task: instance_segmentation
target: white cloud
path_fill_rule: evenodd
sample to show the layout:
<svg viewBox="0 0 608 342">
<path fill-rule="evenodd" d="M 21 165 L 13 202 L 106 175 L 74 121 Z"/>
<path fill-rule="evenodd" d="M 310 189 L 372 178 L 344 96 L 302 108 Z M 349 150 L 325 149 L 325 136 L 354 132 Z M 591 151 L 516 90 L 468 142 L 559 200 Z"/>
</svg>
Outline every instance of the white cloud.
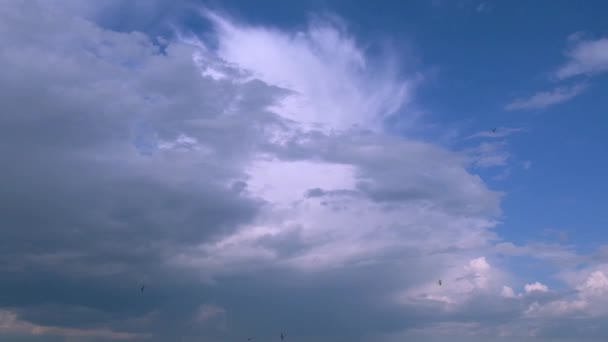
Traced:
<svg viewBox="0 0 608 342">
<path fill-rule="evenodd" d="M 158 148 L 162 150 L 195 150 L 200 149 L 201 147 L 196 138 L 180 133 L 176 139 L 172 141 L 167 141 L 159 140 L 157 144 Z"/>
<path fill-rule="evenodd" d="M 608 71 L 608 38 L 604 38 L 595 40 L 581 40 L 580 35 L 576 35 L 570 39 L 574 45 L 566 54 L 570 60 L 567 63 L 559 68 L 555 73 L 558 79 L 565 79 L 580 75 L 594 75 Z"/>
<path fill-rule="evenodd" d="M 514 256 L 524 256 L 531 257 L 536 259 L 550 262 L 562 267 L 570 267 L 578 265 L 588 260 L 588 256 L 580 255 L 573 249 L 573 246 L 569 245 L 553 243 L 536 242 L 518 246 L 509 242 L 501 242 L 494 246 L 495 252 L 503 255 Z"/>
<path fill-rule="evenodd" d="M 506 141 L 500 141 L 498 142 L 483 142 L 476 147 L 467 149 L 464 151 L 469 157 L 472 164 L 477 167 L 484 168 L 502 166 L 506 166 L 511 154 L 506 150 Z"/>
<path fill-rule="evenodd" d="M 212 13 L 206 13 L 218 27 L 218 56 L 240 69 L 273 84 L 295 91 L 283 101 L 295 98 L 307 99 L 295 105 L 273 107 L 274 112 L 291 121 L 284 129 L 272 132 L 272 144 L 248 166 L 247 192 L 268 203 L 257 221 L 222 239 L 181 254 L 173 260 L 179 264 L 197 268 L 204 272 L 242 270 L 245 265 L 261 266 L 266 263 L 304 270 L 318 270 L 369 262 L 383 262 L 398 255 L 400 250 L 421 253 L 450 248 L 469 249 L 485 245 L 489 236 L 486 230 L 494 224 L 490 217 L 500 214 L 500 194 L 488 190 L 481 180 L 466 171 L 466 160 L 457 154 L 432 145 L 383 135 L 381 131 L 369 132 L 347 129 L 353 124 L 372 125 L 407 102 L 410 81 L 396 79 L 386 70 L 372 67 L 362 50 L 339 22 L 314 20 L 308 30 L 291 35 L 273 30 L 233 23 Z M 275 240 L 298 249 L 287 253 L 282 246 L 268 242 Z M 319 197 L 307 197 L 306 192 L 318 188 Z M 251 53 L 253 46 L 264 55 Z M 380 103 L 392 103 L 388 108 Z"/>
<path fill-rule="evenodd" d="M 299 161 L 283 161 L 276 159 L 261 159 L 250 165 L 249 172 L 251 176 L 249 187 L 252 192 L 273 203 L 282 204 L 290 207 L 302 199 L 307 190 L 314 188 L 321 188 L 327 190 L 354 189 L 356 185 L 356 168 L 351 165 L 310 161 L 303 160 Z"/>
<path fill-rule="evenodd" d="M 580 94 L 588 88 L 587 84 L 582 83 L 570 87 L 564 86 L 558 87 L 550 91 L 545 91 L 535 94 L 529 98 L 515 100 L 506 106 L 505 109 L 510 111 L 515 110 L 543 109 L 568 101 Z"/>
<path fill-rule="evenodd" d="M 524 315 L 531 318 L 547 318 L 566 315 L 576 311 L 584 310 L 586 307 L 586 303 L 579 301 L 573 301 L 571 302 L 559 300 L 543 304 L 539 304 L 538 302 L 534 302 L 524 311 Z"/>
<path fill-rule="evenodd" d="M 526 284 L 524 288 L 525 288 L 525 292 L 528 293 L 535 291 L 542 292 L 546 292 L 548 291 L 548 287 L 545 285 L 540 283 L 540 282 L 536 282 L 531 284 Z"/>
<path fill-rule="evenodd" d="M 566 54 L 569 60 L 557 70 L 553 73 L 557 80 L 565 80 L 576 76 L 583 75 L 593 76 L 608 71 L 608 39 L 604 38 L 595 40 L 585 39 L 583 32 L 577 32 L 570 35 L 567 40 L 570 46 Z M 589 86 L 588 82 L 584 82 L 568 86 L 558 86 L 552 90 L 539 92 L 528 98 L 523 98 L 517 99 L 505 106 L 505 110 L 511 111 L 516 110 L 544 109 L 570 100 L 584 92 Z"/>
<path fill-rule="evenodd" d="M 559 316 L 564 317 L 575 317 L 582 318 L 605 317 L 608 313 L 608 278 L 605 273 L 606 265 L 597 265 L 590 270 L 586 270 L 570 272 L 563 272 L 562 276 L 565 281 L 572 284 L 577 291 L 574 295 L 569 296 L 568 298 L 551 300 L 544 303 L 534 302 L 529 305 L 525 312 L 528 317 L 545 318 L 555 317 Z M 526 285 L 526 292 L 540 291 L 547 292 L 546 286 L 539 283 Z"/>
<path fill-rule="evenodd" d="M 509 275 L 502 270 L 492 267 L 487 261 L 485 257 L 481 257 L 470 259 L 466 262 L 460 256 L 458 262 L 443 270 L 441 275 L 442 285 L 438 285 L 436 280 L 407 290 L 402 292 L 397 296 L 397 300 L 407 305 L 420 305 L 426 302 L 437 302 L 442 304 L 444 310 L 455 312 L 459 312 L 459 310 L 466 310 L 467 305 L 474 301 L 481 296 L 488 296 L 498 298 L 499 293 L 503 295 L 511 289 L 502 285 L 508 279 Z"/>
<path fill-rule="evenodd" d="M 513 288 L 512 288 L 508 286 L 503 286 L 502 290 L 501 291 L 501 296 L 505 297 L 506 298 L 515 298 L 516 296 L 514 291 Z"/>
<path fill-rule="evenodd" d="M 589 277 L 585 283 L 581 288 L 583 290 L 589 294 L 596 295 L 603 295 L 608 294 L 608 277 L 601 271 L 595 271 L 589 275 Z"/>
<path fill-rule="evenodd" d="M 363 125 L 367 128 L 380 127 L 381 120 L 394 112 L 410 100 L 414 80 L 397 79 L 398 67 L 397 60 L 390 55 L 379 61 L 371 61 L 366 58 L 365 52 L 347 31 L 344 22 L 337 18 L 328 16 L 314 18 L 306 30 L 291 33 L 260 27 L 252 27 L 232 22 L 209 11 L 204 11 L 205 15 L 213 20 L 217 30 L 219 46 L 218 55 L 223 59 L 251 72 L 257 77 L 272 84 L 292 90 L 293 94 L 280 103 L 276 109 L 281 112 L 284 117 L 308 124 L 320 124 L 323 129 L 344 129 L 356 125 Z"/>
<path fill-rule="evenodd" d="M 482 131 L 469 136 L 466 138 L 467 140 L 477 138 L 501 138 L 506 137 L 514 133 L 522 132 L 526 132 L 527 130 L 523 128 L 511 127 L 500 127 L 495 129 L 497 131 L 490 130 Z"/>
</svg>

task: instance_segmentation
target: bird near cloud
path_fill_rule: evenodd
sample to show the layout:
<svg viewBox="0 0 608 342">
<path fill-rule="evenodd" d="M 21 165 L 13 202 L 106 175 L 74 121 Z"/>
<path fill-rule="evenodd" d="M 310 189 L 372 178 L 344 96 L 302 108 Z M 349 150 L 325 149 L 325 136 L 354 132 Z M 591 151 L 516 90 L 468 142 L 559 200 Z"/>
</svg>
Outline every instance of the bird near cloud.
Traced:
<svg viewBox="0 0 608 342">
<path fill-rule="evenodd" d="M 503 138 L 511 135 L 515 133 L 527 132 L 527 129 L 519 127 L 502 127 L 498 128 L 494 128 L 491 130 L 485 130 L 471 135 L 466 138 L 467 140 L 477 138 Z"/>
</svg>

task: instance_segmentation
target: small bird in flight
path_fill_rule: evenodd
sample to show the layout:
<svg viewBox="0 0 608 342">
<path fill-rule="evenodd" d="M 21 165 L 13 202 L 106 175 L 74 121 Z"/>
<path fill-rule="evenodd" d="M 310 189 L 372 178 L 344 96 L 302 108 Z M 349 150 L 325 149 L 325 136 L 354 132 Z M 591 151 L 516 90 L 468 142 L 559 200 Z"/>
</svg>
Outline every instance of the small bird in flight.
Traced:
<svg viewBox="0 0 608 342">
<path fill-rule="evenodd" d="M 496 132 L 497 128 L 493 128 L 492 131 L 494 134 Z"/>
<path fill-rule="evenodd" d="M 442 286 L 442 280 L 439 280 L 438 282 L 439 286 Z"/>
<path fill-rule="evenodd" d="M 145 287 L 145 286 L 146 285 L 142 286 L 140 292 L 143 292 Z"/>
<path fill-rule="evenodd" d="M 282 332 L 281 334 L 281 340 L 285 339 L 284 338 L 284 336 Z"/>
</svg>

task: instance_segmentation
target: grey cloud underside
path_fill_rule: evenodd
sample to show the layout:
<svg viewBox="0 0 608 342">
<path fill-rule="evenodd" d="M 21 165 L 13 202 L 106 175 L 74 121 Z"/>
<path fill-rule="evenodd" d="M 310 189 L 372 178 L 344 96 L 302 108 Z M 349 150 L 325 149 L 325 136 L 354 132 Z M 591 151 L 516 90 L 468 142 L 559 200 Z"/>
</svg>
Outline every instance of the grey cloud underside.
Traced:
<svg viewBox="0 0 608 342">
<path fill-rule="evenodd" d="M 3 176 L 0 199 L 3 222 L 0 237 L 2 292 L 0 307 L 14 308 L 21 318 L 36 324 L 84 328 L 109 325 L 115 329 L 147 332 L 151 329 L 174 331 L 170 324 L 159 322 L 186 319 L 204 299 L 188 275 L 165 266 L 162 259 L 182 249 L 230 232 L 240 224 L 251 221 L 262 203 L 230 188 L 233 180 L 245 177 L 240 167 L 264 133 L 261 128 L 278 120 L 265 108 L 284 91 L 255 80 L 237 84 L 200 77 L 187 46 L 172 46 L 163 54 L 144 37 L 103 31 L 87 22 L 41 14 L 35 7 L 26 16 L 17 7 L 21 5 L 3 7 L 1 30 L 5 46 L 0 54 L 0 62 L 4 67 L 0 79 L 1 88 L 0 145 Z M 144 121 L 158 139 L 172 140 L 180 133 L 188 134 L 212 150 L 212 154 L 196 159 L 156 150 L 157 159 L 139 156 L 133 143 L 135 127 Z M 150 324 L 129 322 L 160 307 L 164 312 Z M 246 115 L 223 115 L 228 106 L 238 113 L 247 108 Z M 142 282 L 150 283 L 143 298 L 137 290 Z M 124 65 L 131 60 L 138 61 L 135 65 Z"/>
<path fill-rule="evenodd" d="M 405 141 L 396 138 L 379 136 L 368 132 L 355 130 L 340 133 L 328 134 L 318 131 L 302 133 L 279 144 L 265 145 L 264 149 L 285 160 L 320 160 L 334 163 L 357 166 L 358 183 L 355 189 L 311 189 L 304 195 L 309 197 L 332 196 L 363 196 L 377 202 L 403 202 L 421 201 L 431 203 L 450 213 L 472 215 L 500 215 L 499 205 L 501 193 L 488 191 L 480 178 L 467 173 L 459 159 L 454 155 L 428 144 Z M 455 177 L 462 178 L 464 183 L 450 181 Z M 474 202 L 465 199 L 475 198 Z"/>
</svg>

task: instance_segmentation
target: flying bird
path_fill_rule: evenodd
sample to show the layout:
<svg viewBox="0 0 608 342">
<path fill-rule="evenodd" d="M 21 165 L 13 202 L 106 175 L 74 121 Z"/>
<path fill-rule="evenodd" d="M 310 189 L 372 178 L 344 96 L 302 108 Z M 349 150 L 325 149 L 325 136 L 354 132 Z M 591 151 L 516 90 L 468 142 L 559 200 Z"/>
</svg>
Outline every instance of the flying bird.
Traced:
<svg viewBox="0 0 608 342">
<path fill-rule="evenodd" d="M 146 285 L 142 286 L 140 292 L 143 292 L 145 287 L 145 286 Z"/>
<path fill-rule="evenodd" d="M 442 286 L 442 280 L 439 280 L 438 282 L 439 286 Z"/>
<path fill-rule="evenodd" d="M 284 336 L 282 332 L 281 334 L 281 340 L 285 339 L 284 338 Z"/>
<path fill-rule="evenodd" d="M 492 131 L 494 134 L 496 132 L 497 128 L 493 128 Z"/>
</svg>

